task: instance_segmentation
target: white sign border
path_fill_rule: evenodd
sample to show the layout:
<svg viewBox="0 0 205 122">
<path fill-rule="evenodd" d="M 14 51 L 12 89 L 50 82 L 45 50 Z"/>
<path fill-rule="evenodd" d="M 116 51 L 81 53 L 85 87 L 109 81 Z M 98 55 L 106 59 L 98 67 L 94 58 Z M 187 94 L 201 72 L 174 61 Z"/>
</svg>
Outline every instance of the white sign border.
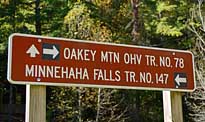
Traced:
<svg viewBox="0 0 205 122">
<path fill-rule="evenodd" d="M 85 87 L 104 88 L 109 88 L 126 89 L 145 90 L 149 90 L 162 91 L 164 90 L 169 91 L 173 91 L 188 92 L 192 92 L 195 90 L 196 86 L 195 77 L 194 60 L 194 56 L 192 52 L 183 50 L 179 50 L 162 48 L 151 47 L 141 46 L 132 45 L 120 44 L 111 43 L 103 42 L 89 41 L 73 39 L 60 38 L 56 37 L 51 37 L 35 35 L 25 34 L 18 33 L 14 33 L 9 36 L 8 49 L 8 58 L 7 75 L 7 79 L 10 83 L 15 84 L 24 85 L 28 84 L 33 85 L 37 85 L 56 86 L 69 86 L 80 87 L 78 86 Z M 39 82 L 32 82 L 26 81 L 28 82 L 22 81 L 15 81 L 11 79 L 11 75 L 12 59 L 12 47 L 13 49 L 12 41 L 14 40 L 12 40 L 14 36 L 33 37 L 33 38 L 48 39 L 65 41 L 78 42 L 80 42 L 92 44 L 109 45 L 113 46 L 126 47 L 138 48 L 145 49 L 151 49 L 153 50 L 175 52 L 188 53 L 192 55 L 193 69 L 194 85 L 194 89 L 191 90 L 187 89 L 168 88 L 160 88 L 146 87 L 128 86 L 124 86 L 106 85 L 102 85 L 86 84 L 82 84 L 64 83 L 57 83 Z"/>
</svg>

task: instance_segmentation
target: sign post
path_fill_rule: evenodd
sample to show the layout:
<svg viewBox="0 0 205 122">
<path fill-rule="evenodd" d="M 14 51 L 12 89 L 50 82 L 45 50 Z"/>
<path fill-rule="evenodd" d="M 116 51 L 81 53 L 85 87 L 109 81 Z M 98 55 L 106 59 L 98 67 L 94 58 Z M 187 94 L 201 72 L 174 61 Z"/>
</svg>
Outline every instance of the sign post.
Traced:
<svg viewBox="0 0 205 122">
<path fill-rule="evenodd" d="M 164 116 L 164 122 L 172 122 L 172 116 L 171 101 L 171 95 L 170 91 L 164 91 L 162 92 L 163 96 L 163 108 L 164 112 L 163 110 Z"/>
<path fill-rule="evenodd" d="M 179 92 L 171 92 L 171 103 L 172 117 L 172 121 L 175 122 L 183 122 L 183 117 L 182 102 L 182 95 L 181 94 L 183 93 Z"/>
<path fill-rule="evenodd" d="M 25 112 L 25 122 L 29 122 L 30 108 L 30 85 L 26 85 L 26 105 L 25 109 L 26 107 Z"/>
<path fill-rule="evenodd" d="M 46 86 L 42 86 L 41 84 L 41 86 L 31 85 L 30 88 L 31 86 L 30 91 L 31 89 L 30 94 L 30 107 L 29 122 L 46 122 Z"/>
<path fill-rule="evenodd" d="M 30 121 L 36 113 L 42 114 L 39 116 L 45 116 L 45 99 L 46 92 L 44 86 L 48 85 L 59 86 L 76 86 L 93 87 L 110 88 L 131 89 L 154 90 L 163 90 L 174 91 L 171 98 L 172 104 L 178 103 L 180 98 L 178 92 L 192 92 L 195 88 L 195 82 L 193 56 L 191 52 L 178 50 L 157 48 L 146 47 L 117 44 L 104 43 L 69 39 L 38 36 L 23 34 L 14 34 L 9 37 L 8 62 L 8 72 L 7 79 L 14 84 L 31 84 L 31 94 L 30 105 L 31 103 L 30 110 L 31 114 Z M 40 85 L 39 88 L 42 87 L 42 90 L 36 90 L 34 85 Z M 35 120 L 44 122 L 45 118 L 43 120 L 39 119 Z M 176 110 L 176 106 L 172 109 Z M 172 117 L 176 115 L 173 113 Z M 40 111 L 42 112 L 35 112 Z"/>
</svg>

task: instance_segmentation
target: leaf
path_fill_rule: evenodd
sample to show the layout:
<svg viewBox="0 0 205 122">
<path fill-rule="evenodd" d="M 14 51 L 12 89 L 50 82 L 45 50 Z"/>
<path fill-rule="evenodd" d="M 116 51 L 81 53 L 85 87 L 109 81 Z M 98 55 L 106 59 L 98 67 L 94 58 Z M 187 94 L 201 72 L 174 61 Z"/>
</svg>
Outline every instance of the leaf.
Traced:
<svg viewBox="0 0 205 122">
<path fill-rule="evenodd" d="M 157 32 L 157 34 L 161 34 L 167 36 L 173 36 L 178 37 L 183 35 L 182 31 L 181 33 L 180 30 L 180 29 L 167 24 L 168 23 L 162 22 L 160 22 L 157 26 L 156 34 Z"/>
<path fill-rule="evenodd" d="M 162 1 L 158 2 L 157 8 L 157 12 L 160 13 L 164 11 L 169 11 L 167 12 L 171 11 L 177 7 L 176 5 L 170 5 L 166 2 L 160 2 Z"/>
</svg>

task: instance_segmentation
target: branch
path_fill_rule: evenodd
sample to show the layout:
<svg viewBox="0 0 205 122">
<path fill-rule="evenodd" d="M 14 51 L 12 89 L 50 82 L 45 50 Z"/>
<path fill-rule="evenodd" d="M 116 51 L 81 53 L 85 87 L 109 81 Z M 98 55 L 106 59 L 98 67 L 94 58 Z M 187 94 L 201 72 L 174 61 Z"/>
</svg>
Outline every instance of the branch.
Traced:
<svg viewBox="0 0 205 122">
<path fill-rule="evenodd" d="M 203 3 L 203 0 L 198 0 L 198 8 L 199 18 L 200 18 L 203 30 L 205 31 L 205 26 L 204 19 L 202 15 L 201 7 Z"/>
</svg>

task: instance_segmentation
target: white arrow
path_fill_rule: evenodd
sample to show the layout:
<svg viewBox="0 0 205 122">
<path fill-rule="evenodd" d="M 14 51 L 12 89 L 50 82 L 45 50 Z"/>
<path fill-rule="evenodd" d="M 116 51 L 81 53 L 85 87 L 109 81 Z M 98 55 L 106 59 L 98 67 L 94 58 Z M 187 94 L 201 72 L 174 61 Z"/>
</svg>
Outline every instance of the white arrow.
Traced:
<svg viewBox="0 0 205 122">
<path fill-rule="evenodd" d="M 33 58 L 36 57 L 37 54 L 40 54 L 38 50 L 37 49 L 33 43 L 32 46 L 28 49 L 26 53 L 31 55 L 29 56 Z"/>
<path fill-rule="evenodd" d="M 53 49 L 43 49 L 43 54 L 52 55 L 53 55 L 53 59 L 55 59 L 55 58 L 59 53 L 59 52 L 53 44 Z"/>
<path fill-rule="evenodd" d="M 179 77 L 179 74 L 178 74 L 175 79 L 176 82 L 179 87 L 181 83 L 187 83 L 187 79 L 185 78 Z"/>
</svg>

